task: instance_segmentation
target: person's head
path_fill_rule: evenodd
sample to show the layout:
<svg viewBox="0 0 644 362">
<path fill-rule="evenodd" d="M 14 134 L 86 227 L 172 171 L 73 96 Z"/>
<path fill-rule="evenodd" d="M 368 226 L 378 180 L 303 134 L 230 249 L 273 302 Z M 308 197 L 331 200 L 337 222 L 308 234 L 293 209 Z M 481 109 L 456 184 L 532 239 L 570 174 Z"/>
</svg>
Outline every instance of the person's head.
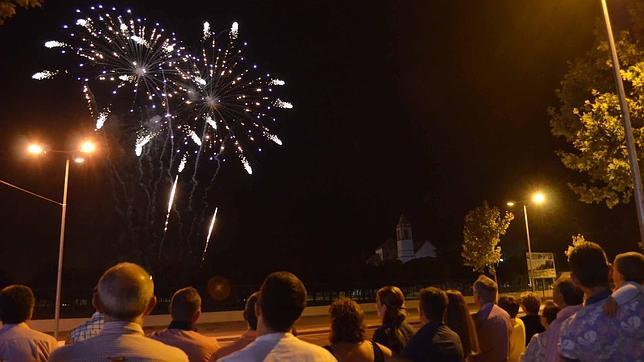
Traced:
<svg viewBox="0 0 644 362">
<path fill-rule="evenodd" d="M 260 289 L 260 294 L 257 303 L 256 311 L 261 322 L 269 329 L 276 332 L 288 332 L 300 316 L 306 305 L 306 299 L 307 293 L 304 285 L 294 274 L 287 272 L 274 272 L 267 276 Z"/>
<path fill-rule="evenodd" d="M 419 295 L 419 313 L 422 321 L 426 323 L 429 322 L 439 323 L 439 324 L 443 323 L 448 302 L 447 294 L 443 290 L 433 287 L 426 287 L 428 288 L 421 289 Z"/>
<path fill-rule="evenodd" d="M 448 299 L 448 303 L 446 312 L 445 321 L 448 327 L 458 334 L 462 342 L 464 353 L 468 355 L 476 353 L 479 351 L 478 344 L 478 340 L 476 332 L 475 325 L 464 297 L 461 292 L 454 290 L 448 290 L 446 293 Z"/>
<path fill-rule="evenodd" d="M 547 329 L 552 322 L 556 319 L 558 313 L 561 309 L 553 302 L 549 301 L 544 304 L 544 307 L 542 311 L 540 320 L 543 327 Z"/>
<path fill-rule="evenodd" d="M 406 319 L 406 313 L 404 305 L 405 301 L 404 295 L 398 287 L 394 286 L 385 286 L 377 291 L 376 296 L 376 306 L 379 317 L 381 317 L 383 325 L 392 326 L 398 326 Z"/>
<path fill-rule="evenodd" d="M 151 277 L 143 268 L 135 263 L 120 263 L 108 269 L 100 278 L 98 284 L 98 298 L 100 310 L 107 316 L 115 320 L 130 321 L 135 321 L 150 312 L 156 303 L 156 299 L 154 296 L 154 285 Z"/>
<path fill-rule="evenodd" d="M 488 303 L 496 303 L 498 295 L 498 287 L 496 282 L 488 277 L 484 275 L 480 275 L 473 285 L 473 289 L 474 299 L 476 303 L 480 306 L 484 305 Z"/>
<path fill-rule="evenodd" d="M 195 323 L 201 314 L 201 298 L 197 290 L 192 287 L 186 287 L 175 292 L 172 298 L 169 308 L 173 321 L 191 323 Z"/>
<path fill-rule="evenodd" d="M 0 292 L 0 316 L 3 324 L 19 324 L 31 319 L 35 303 L 35 297 L 30 287 L 23 285 L 11 285 L 4 288 Z"/>
<path fill-rule="evenodd" d="M 574 282 L 583 289 L 589 289 L 597 287 L 608 287 L 609 270 L 607 258 L 602 248 L 597 244 L 593 242 L 585 242 L 574 247 L 568 256 L 568 260 L 571 270 L 571 276 Z"/>
<path fill-rule="evenodd" d="M 255 292 L 250 295 L 247 299 L 243 313 L 243 317 L 246 322 L 251 330 L 257 330 L 257 316 L 255 312 L 255 307 L 259 296 L 259 292 Z"/>
<path fill-rule="evenodd" d="M 516 318 L 520 308 L 519 302 L 513 297 L 511 296 L 501 296 L 498 301 L 498 305 L 507 312 L 512 319 Z"/>
<path fill-rule="evenodd" d="M 520 302 L 521 306 L 527 315 L 538 315 L 540 310 L 541 304 L 540 298 L 536 293 L 532 292 L 523 292 L 520 297 Z"/>
<path fill-rule="evenodd" d="M 330 342 L 333 344 L 342 343 L 361 343 L 365 338 L 365 333 L 366 327 L 364 321 L 364 314 L 360 306 L 353 300 L 346 298 L 340 298 L 332 303 L 329 309 L 331 320 Z"/>
<path fill-rule="evenodd" d="M 579 305 L 583 303 L 583 293 L 579 287 L 575 285 L 572 279 L 568 276 L 563 276 L 558 278 L 553 288 L 553 298 L 555 303 L 561 308 L 569 306 Z"/>
<path fill-rule="evenodd" d="M 613 274 L 612 272 L 613 281 L 616 287 L 620 287 L 625 282 L 634 282 L 641 284 L 644 280 L 644 255 L 637 252 L 626 252 L 628 253 L 623 253 L 616 256 L 613 265 Z"/>
</svg>

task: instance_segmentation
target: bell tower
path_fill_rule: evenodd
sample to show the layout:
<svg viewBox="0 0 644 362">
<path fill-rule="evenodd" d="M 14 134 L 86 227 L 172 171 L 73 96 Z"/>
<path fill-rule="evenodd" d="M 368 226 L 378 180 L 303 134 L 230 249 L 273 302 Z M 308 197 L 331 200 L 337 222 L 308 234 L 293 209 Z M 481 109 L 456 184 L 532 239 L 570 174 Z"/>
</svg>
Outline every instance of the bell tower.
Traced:
<svg viewBox="0 0 644 362">
<path fill-rule="evenodd" d="M 410 260 L 414 259 L 414 247 L 412 233 L 412 228 L 411 224 L 404 215 L 401 214 L 399 221 L 396 227 L 396 239 L 398 259 L 404 263 Z"/>
</svg>

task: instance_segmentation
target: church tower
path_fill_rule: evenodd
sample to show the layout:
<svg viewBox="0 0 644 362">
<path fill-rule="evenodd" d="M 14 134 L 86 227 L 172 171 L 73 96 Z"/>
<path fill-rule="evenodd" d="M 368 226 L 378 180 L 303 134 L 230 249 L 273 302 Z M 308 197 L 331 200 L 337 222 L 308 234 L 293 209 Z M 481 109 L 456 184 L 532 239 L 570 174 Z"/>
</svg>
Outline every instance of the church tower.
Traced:
<svg viewBox="0 0 644 362">
<path fill-rule="evenodd" d="M 411 224 L 404 215 L 401 215 L 398 223 L 396 228 L 397 252 L 399 260 L 404 263 L 415 258 L 414 250 L 414 245 L 412 235 L 412 228 Z"/>
</svg>

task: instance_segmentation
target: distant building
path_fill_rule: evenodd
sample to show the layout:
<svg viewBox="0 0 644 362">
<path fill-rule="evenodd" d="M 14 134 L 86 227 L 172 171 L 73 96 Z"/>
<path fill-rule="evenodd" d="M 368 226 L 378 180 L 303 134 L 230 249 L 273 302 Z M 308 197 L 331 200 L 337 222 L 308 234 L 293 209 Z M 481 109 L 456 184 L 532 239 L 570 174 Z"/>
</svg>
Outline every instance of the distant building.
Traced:
<svg viewBox="0 0 644 362">
<path fill-rule="evenodd" d="M 405 263 L 411 260 L 427 257 L 436 258 L 436 250 L 432 243 L 428 241 L 413 241 L 412 228 L 411 224 L 404 215 L 401 215 L 398 223 L 396 227 L 396 238 L 395 242 L 392 238 L 387 239 L 380 247 L 375 250 L 375 254 L 368 259 L 367 263 L 377 265 L 389 260 L 398 260 Z"/>
</svg>

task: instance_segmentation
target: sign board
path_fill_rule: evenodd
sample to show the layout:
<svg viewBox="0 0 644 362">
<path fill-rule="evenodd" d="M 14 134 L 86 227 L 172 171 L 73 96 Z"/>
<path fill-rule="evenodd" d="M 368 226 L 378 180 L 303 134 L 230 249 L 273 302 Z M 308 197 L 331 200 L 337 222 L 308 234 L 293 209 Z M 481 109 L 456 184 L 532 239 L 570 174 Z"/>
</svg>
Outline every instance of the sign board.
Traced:
<svg viewBox="0 0 644 362">
<path fill-rule="evenodd" d="M 529 274 L 534 279 L 541 279 L 556 278 L 556 271 L 554 257 L 554 253 L 538 253 L 535 252 L 531 253 L 526 253 L 526 257 L 528 266 Z"/>
</svg>

